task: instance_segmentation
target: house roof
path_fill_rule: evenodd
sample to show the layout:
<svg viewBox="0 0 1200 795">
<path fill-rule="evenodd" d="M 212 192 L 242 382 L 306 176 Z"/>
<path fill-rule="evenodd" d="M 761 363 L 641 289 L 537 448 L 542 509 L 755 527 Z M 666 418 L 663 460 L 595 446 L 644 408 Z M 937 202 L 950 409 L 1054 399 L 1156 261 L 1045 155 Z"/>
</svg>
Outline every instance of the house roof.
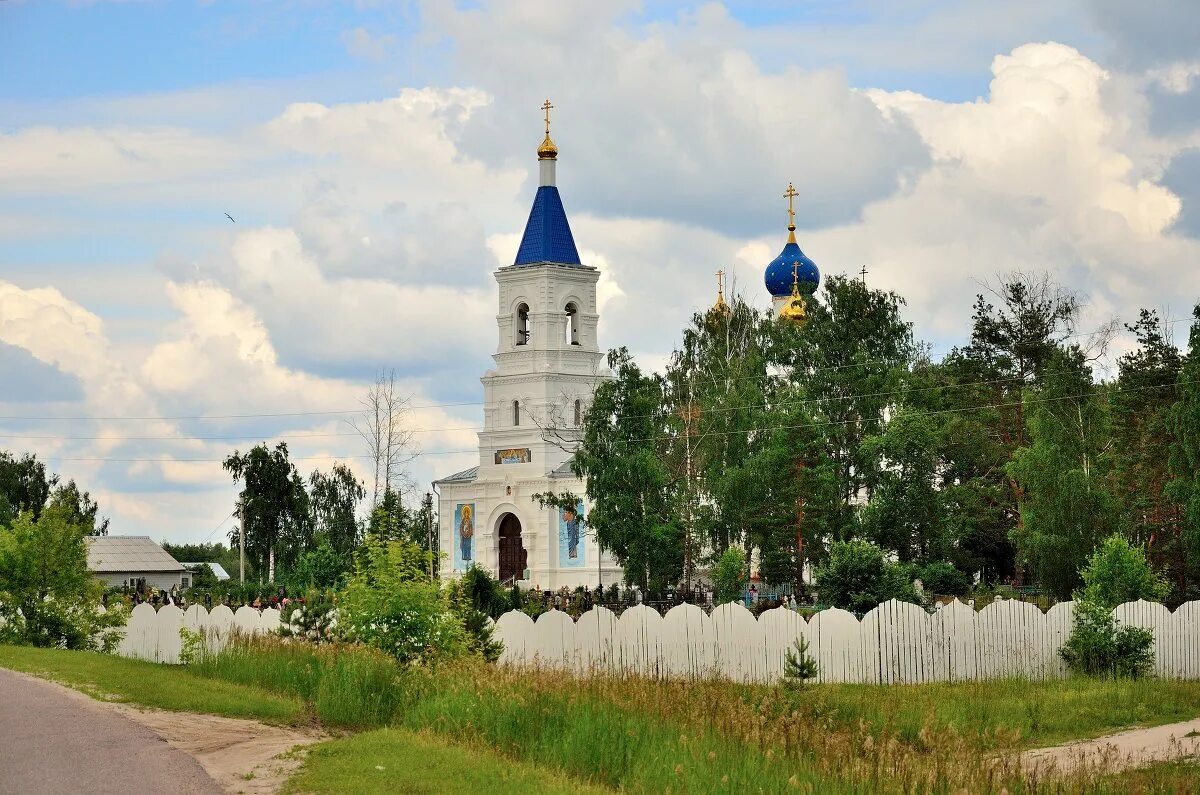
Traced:
<svg viewBox="0 0 1200 795">
<path fill-rule="evenodd" d="M 218 581 L 225 581 L 230 579 L 230 575 L 226 571 L 221 564 L 214 562 L 180 562 L 182 566 L 188 569 L 195 569 L 206 565 L 216 577 Z"/>
<path fill-rule="evenodd" d="M 171 557 L 160 545 L 147 536 L 102 536 L 88 538 L 88 568 L 93 573 L 114 572 L 184 572 L 184 566 Z"/>
</svg>

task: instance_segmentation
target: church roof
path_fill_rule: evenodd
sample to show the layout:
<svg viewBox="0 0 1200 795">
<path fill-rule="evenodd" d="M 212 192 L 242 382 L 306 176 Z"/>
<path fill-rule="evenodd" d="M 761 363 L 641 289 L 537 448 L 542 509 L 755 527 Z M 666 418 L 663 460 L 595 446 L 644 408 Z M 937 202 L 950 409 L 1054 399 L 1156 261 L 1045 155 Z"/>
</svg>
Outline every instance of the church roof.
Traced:
<svg viewBox="0 0 1200 795">
<path fill-rule="evenodd" d="M 453 474 L 435 481 L 433 483 L 464 482 L 474 481 L 477 476 L 479 467 L 477 466 Z"/>
<path fill-rule="evenodd" d="M 572 265 L 582 265 L 559 193 L 555 185 L 543 185 L 538 188 L 514 264 L 518 266 L 545 262 Z"/>
<path fill-rule="evenodd" d="M 548 473 L 549 478 L 574 478 L 576 477 L 572 468 L 573 456 Z"/>
</svg>

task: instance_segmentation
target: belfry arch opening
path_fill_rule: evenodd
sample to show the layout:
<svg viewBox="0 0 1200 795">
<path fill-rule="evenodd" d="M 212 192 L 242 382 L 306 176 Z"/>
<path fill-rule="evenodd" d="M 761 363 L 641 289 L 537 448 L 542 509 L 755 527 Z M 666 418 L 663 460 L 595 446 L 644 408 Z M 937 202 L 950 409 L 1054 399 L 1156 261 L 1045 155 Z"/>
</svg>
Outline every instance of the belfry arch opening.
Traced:
<svg viewBox="0 0 1200 795">
<path fill-rule="evenodd" d="M 579 345 L 579 333 L 578 310 L 575 303 L 571 302 L 566 305 L 565 310 L 565 343 L 572 345 Z"/>
<path fill-rule="evenodd" d="M 527 345 L 530 335 L 529 308 L 527 304 L 521 302 L 516 309 L 516 330 L 515 345 Z"/>
<path fill-rule="evenodd" d="M 512 513 L 504 513 L 500 519 L 497 532 L 498 540 L 499 578 L 501 582 L 507 585 L 514 581 L 522 578 L 527 565 L 527 553 L 523 546 L 522 527 L 519 519 Z"/>
</svg>

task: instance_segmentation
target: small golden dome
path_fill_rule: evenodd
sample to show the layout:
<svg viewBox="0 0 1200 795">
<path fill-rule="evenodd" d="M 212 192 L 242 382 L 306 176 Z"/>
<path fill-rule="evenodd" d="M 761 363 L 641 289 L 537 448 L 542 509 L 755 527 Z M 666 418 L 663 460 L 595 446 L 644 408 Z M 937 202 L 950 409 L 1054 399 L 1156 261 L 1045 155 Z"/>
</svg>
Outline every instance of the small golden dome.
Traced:
<svg viewBox="0 0 1200 795">
<path fill-rule="evenodd" d="M 539 160 L 548 159 L 556 159 L 558 153 L 558 149 L 551 139 L 547 131 L 543 141 L 537 150 Z"/>
<path fill-rule="evenodd" d="M 718 292 L 716 301 L 709 311 L 708 314 L 710 318 L 728 318 L 731 314 L 731 309 L 724 298 L 724 284 L 725 270 L 718 270 L 716 273 L 718 285 Z"/>
<path fill-rule="evenodd" d="M 806 305 L 802 296 L 796 294 L 790 297 L 780 313 L 780 318 L 785 319 L 800 324 L 806 322 L 807 318 Z"/>
<path fill-rule="evenodd" d="M 794 279 L 791 293 L 780 312 L 779 317 L 803 325 L 807 320 L 806 304 L 799 290 L 798 272 L 794 267 Z"/>
</svg>

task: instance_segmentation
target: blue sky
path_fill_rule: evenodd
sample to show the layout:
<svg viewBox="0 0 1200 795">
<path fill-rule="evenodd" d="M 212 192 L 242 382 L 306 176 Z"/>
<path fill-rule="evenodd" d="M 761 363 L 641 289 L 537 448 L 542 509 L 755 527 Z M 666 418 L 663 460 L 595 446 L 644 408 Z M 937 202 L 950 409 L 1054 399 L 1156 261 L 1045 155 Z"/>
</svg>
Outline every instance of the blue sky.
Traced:
<svg viewBox="0 0 1200 795">
<path fill-rule="evenodd" d="M 629 346 L 648 367 L 663 363 L 691 312 L 712 300 L 711 272 L 724 267 L 749 301 L 766 302 L 761 270 L 783 244 L 783 186 L 797 184 L 801 244 L 827 275 L 870 267 L 873 284 L 902 293 L 917 335 L 940 353 L 962 342 L 972 296 L 1000 271 L 1044 269 L 1082 295 L 1092 327 L 1150 305 L 1171 318 L 1187 316 L 1200 290 L 1192 264 L 1200 250 L 1200 12 L 1184 0 L 1164 0 L 1134 15 L 1118 0 L 984 0 L 709 3 L 371 2 L 0 2 L 0 421 L 0 446 L 33 450 L 98 494 L 117 532 L 201 540 L 231 508 L 232 487 L 216 460 L 259 439 L 289 438 L 304 471 L 362 454 L 339 414 L 263 415 L 352 410 L 379 369 L 394 369 L 411 397 L 424 451 L 413 470 L 417 482 L 468 466 L 481 411 L 479 381 L 496 343 L 493 270 L 510 262 L 533 195 L 541 100 L 553 97 L 561 190 L 582 256 L 601 269 L 601 344 Z"/>
</svg>

